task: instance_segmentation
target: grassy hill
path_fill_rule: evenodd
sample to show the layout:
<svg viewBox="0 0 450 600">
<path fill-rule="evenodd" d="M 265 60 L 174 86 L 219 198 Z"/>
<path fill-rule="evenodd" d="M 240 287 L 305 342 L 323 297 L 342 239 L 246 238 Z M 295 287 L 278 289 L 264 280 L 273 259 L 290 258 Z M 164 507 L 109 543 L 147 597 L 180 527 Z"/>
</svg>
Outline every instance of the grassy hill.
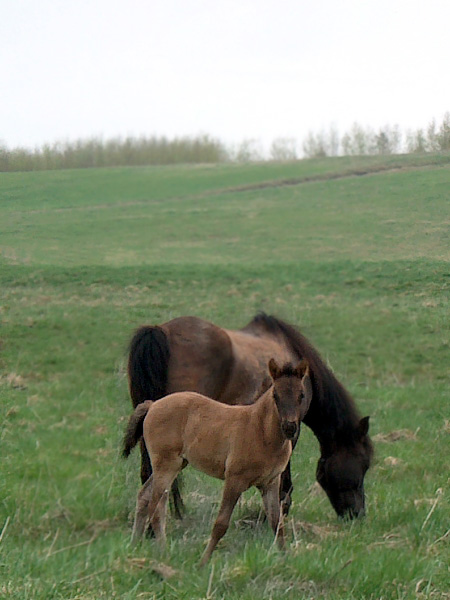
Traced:
<svg viewBox="0 0 450 600">
<path fill-rule="evenodd" d="M 345 158 L 245 165 L 103 169 L 0 174 L 0 449 L 0 597 L 13 598 L 320 598 L 444 598 L 448 585 L 448 418 L 450 348 L 448 327 L 450 156 Z M 294 461 L 294 506 L 287 526 L 291 546 L 284 556 L 273 547 L 267 524 L 254 524 L 261 504 L 257 495 L 248 491 L 210 567 L 202 572 L 196 568 L 220 500 L 221 484 L 190 470 L 186 475 L 187 518 L 181 523 L 169 521 L 167 554 L 161 556 L 150 541 L 134 551 L 128 548 L 130 520 L 138 487 L 138 456 L 125 465 L 119 458 L 121 435 L 130 409 L 124 372 L 127 343 L 134 328 L 144 323 L 158 323 L 183 314 L 195 314 L 227 327 L 243 326 L 259 309 L 274 313 L 301 327 L 354 395 L 362 414 L 370 414 L 376 449 L 376 462 L 367 477 L 369 514 L 362 523 L 339 523 L 325 497 L 313 484 L 318 448 L 314 436 L 305 427 Z M 177 573 L 171 575 L 151 560 L 173 568 Z"/>
</svg>

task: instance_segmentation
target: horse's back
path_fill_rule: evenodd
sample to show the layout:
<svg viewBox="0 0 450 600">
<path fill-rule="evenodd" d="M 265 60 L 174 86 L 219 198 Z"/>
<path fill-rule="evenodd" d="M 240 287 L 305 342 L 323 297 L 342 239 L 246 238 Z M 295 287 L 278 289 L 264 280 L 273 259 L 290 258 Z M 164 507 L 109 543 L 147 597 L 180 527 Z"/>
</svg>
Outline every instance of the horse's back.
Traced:
<svg viewBox="0 0 450 600">
<path fill-rule="evenodd" d="M 233 365 L 233 356 L 231 342 L 227 333 L 220 327 L 199 318 L 190 316 L 177 318 L 165 323 L 162 327 L 168 338 L 170 349 L 170 355 L 168 367 L 168 375 L 167 394 L 187 390 L 194 391 L 216 399 L 220 398 Z"/>
<path fill-rule="evenodd" d="M 292 356 L 281 340 L 258 327 L 241 330 L 227 330 L 197 317 L 187 316 L 174 319 L 160 326 L 168 337 L 170 356 L 168 365 L 167 394 L 186 390 L 195 391 L 227 404 L 250 404 L 271 384 L 268 372 L 268 362 L 271 357 L 282 363 L 291 360 Z"/>
<path fill-rule="evenodd" d="M 271 385 L 271 378 L 269 374 L 268 363 L 271 358 L 276 359 L 278 363 L 283 364 L 292 360 L 290 353 L 280 340 L 270 335 L 257 335 L 248 331 L 238 330 L 226 330 L 232 344 L 233 362 L 233 369 L 228 380 L 228 384 L 221 399 L 224 403 L 233 404 L 251 404 Z"/>
</svg>

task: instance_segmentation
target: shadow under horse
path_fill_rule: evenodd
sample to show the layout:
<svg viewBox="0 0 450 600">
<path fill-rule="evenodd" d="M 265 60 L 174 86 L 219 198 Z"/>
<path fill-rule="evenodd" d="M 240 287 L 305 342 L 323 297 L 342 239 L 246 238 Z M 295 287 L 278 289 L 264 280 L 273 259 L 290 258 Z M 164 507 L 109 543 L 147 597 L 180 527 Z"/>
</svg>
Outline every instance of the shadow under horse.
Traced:
<svg viewBox="0 0 450 600">
<path fill-rule="evenodd" d="M 188 390 L 200 393 L 225 404 L 252 404 L 272 384 L 267 364 L 272 356 L 279 364 L 296 363 L 304 358 L 308 363 L 312 389 L 312 400 L 304 422 L 313 432 L 319 442 L 320 454 L 315 477 L 326 493 L 338 516 L 352 518 L 363 515 L 365 511 L 364 477 L 370 465 L 373 452 L 372 444 L 368 435 L 369 417 L 361 418 L 349 393 L 339 381 L 314 347 L 297 328 L 276 317 L 260 313 L 240 330 L 227 330 L 197 317 L 183 316 L 157 326 L 143 326 L 137 329 L 130 343 L 128 362 L 128 378 L 130 394 L 134 407 L 147 400 L 156 400 L 171 393 Z M 283 510 L 287 514 L 291 503 L 292 485 L 289 462 L 281 477 L 280 494 Z M 141 479 L 144 484 L 153 472 L 145 445 L 141 439 Z M 182 500 L 176 480 L 172 489 L 175 513 L 181 518 Z"/>
</svg>

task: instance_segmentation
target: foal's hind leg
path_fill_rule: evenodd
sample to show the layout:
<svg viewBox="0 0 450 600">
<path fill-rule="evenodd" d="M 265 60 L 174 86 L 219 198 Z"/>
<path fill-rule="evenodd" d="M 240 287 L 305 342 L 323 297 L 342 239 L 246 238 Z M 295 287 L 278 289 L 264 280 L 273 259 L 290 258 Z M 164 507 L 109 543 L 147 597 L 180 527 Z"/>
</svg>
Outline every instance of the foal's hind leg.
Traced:
<svg viewBox="0 0 450 600">
<path fill-rule="evenodd" d="M 283 522 L 283 517 L 279 501 L 280 476 L 278 476 L 266 487 L 261 489 L 262 497 L 266 515 L 273 530 L 277 541 L 280 548 L 284 548 L 285 542 L 285 538 Z"/>
<path fill-rule="evenodd" d="M 141 481 L 144 485 L 152 475 L 152 467 L 151 463 L 144 440 L 140 439 L 141 453 Z M 184 504 L 180 490 L 179 480 L 175 479 L 172 486 L 173 509 L 175 518 L 181 520 L 183 516 Z M 149 524 L 147 532 L 150 537 L 152 537 L 154 533 L 150 524 Z"/>
<path fill-rule="evenodd" d="M 135 516 L 132 535 L 131 542 L 134 545 L 143 535 L 148 514 L 148 506 L 150 499 L 152 480 L 152 476 L 150 476 L 141 489 L 138 494 Z"/>
<path fill-rule="evenodd" d="M 153 465 L 153 473 L 150 497 L 147 508 L 149 519 L 157 540 L 163 548 L 165 545 L 166 539 L 165 528 L 167 503 L 171 485 L 182 468 L 183 460 L 179 457 L 172 457 L 172 459 L 164 459 Z"/>
</svg>

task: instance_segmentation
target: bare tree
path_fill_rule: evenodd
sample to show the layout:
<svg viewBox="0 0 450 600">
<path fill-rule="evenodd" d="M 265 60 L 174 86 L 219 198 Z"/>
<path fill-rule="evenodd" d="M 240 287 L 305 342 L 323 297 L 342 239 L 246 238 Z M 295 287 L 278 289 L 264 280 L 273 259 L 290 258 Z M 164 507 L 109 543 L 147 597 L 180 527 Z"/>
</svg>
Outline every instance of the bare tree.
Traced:
<svg viewBox="0 0 450 600">
<path fill-rule="evenodd" d="M 270 151 L 270 155 L 273 160 L 280 161 L 285 161 L 294 160 L 298 158 L 297 153 L 297 144 L 295 138 L 288 138 L 283 137 L 273 140 Z"/>
</svg>

